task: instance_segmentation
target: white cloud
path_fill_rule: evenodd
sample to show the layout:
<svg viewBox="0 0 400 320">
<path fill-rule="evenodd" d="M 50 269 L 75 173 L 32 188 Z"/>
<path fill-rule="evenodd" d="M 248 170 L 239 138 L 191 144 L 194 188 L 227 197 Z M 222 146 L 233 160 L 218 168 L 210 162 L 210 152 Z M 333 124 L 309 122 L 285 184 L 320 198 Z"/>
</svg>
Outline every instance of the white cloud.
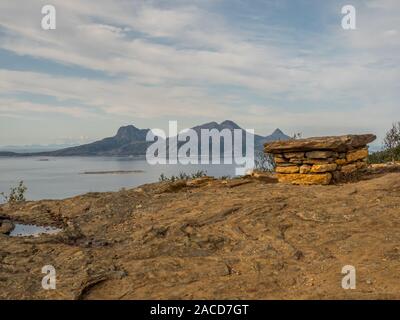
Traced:
<svg viewBox="0 0 400 320">
<path fill-rule="evenodd" d="M 94 81 L 77 77 L 55 76 L 37 72 L 0 70 L 0 95 L 27 93 L 52 96 L 62 101 L 77 101 L 71 112 L 64 108 L 58 108 L 57 112 L 90 117 L 100 113 L 142 118 L 184 116 L 190 119 L 231 117 L 246 120 L 246 125 L 260 126 L 263 121 L 270 126 L 295 126 L 300 120 L 304 127 L 321 125 L 354 128 L 376 128 L 377 118 L 371 114 L 376 106 L 388 114 L 393 111 L 393 101 L 399 101 L 398 85 L 400 78 L 398 53 L 400 46 L 398 29 L 400 8 L 398 1 L 368 1 L 364 9 L 358 11 L 358 28 L 354 33 L 342 30 L 339 23 L 328 34 L 314 35 L 308 40 L 309 48 L 288 46 L 285 39 L 286 28 L 282 28 L 280 36 L 274 36 L 274 41 L 267 41 L 264 35 L 249 37 L 248 31 L 242 32 L 222 15 L 199 6 L 197 2 L 182 4 L 175 0 L 161 6 L 153 2 L 117 0 L 80 1 L 76 0 L 54 0 L 58 19 L 57 30 L 48 32 L 40 29 L 40 9 L 44 2 L 37 0 L 28 1 L 0 2 L 0 25 L 4 32 L 1 36 L 0 47 L 16 53 L 103 72 L 114 78 Z M 44 109 L 28 102 L 21 104 L 17 98 L 8 102 L 8 107 L 0 110 L 0 114 L 12 114 L 13 110 L 50 111 L 51 105 L 46 105 Z M 391 123 L 392 119 L 381 116 L 379 122 L 380 130 Z M 347 121 L 349 115 L 356 115 L 363 108 L 363 118 L 358 121 Z M 270 106 L 278 100 L 289 105 L 282 111 Z M 257 104 L 256 112 L 249 112 L 254 104 L 253 96 L 264 100 L 265 104 Z M 225 86 L 237 87 L 238 91 L 232 101 L 232 92 L 223 90 Z M 242 107 L 233 109 L 230 102 L 239 101 Z M 319 108 L 305 108 L 319 103 Z M 222 88 L 216 93 L 210 93 L 215 88 Z M 331 119 L 326 124 L 322 119 Z"/>
</svg>

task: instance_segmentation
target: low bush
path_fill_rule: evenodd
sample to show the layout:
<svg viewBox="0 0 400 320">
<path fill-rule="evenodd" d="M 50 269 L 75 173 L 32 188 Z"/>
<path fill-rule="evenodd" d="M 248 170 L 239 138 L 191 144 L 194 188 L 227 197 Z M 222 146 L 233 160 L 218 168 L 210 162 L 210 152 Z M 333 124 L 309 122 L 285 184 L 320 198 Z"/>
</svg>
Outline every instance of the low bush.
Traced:
<svg viewBox="0 0 400 320">
<path fill-rule="evenodd" d="M 162 172 L 161 176 L 160 174 L 159 181 L 168 181 L 173 182 L 179 180 L 187 180 L 199 178 L 206 176 L 206 171 L 200 170 L 196 172 L 191 174 L 187 174 L 182 172 L 180 172 L 177 176 L 173 175 L 170 177 L 165 176 Z"/>
<path fill-rule="evenodd" d="M 25 194 L 26 190 L 27 192 L 27 188 L 24 184 L 23 181 L 20 181 L 17 187 L 11 187 L 8 195 L 3 192 L 0 193 L 0 194 L 6 201 L 7 202 L 12 204 L 13 203 L 23 202 L 26 201 Z"/>
<path fill-rule="evenodd" d="M 395 161 L 400 161 L 400 147 L 395 147 L 397 148 L 388 149 L 381 151 L 375 152 L 370 154 L 368 158 L 368 162 L 372 164 L 383 163 L 385 163 Z"/>
</svg>

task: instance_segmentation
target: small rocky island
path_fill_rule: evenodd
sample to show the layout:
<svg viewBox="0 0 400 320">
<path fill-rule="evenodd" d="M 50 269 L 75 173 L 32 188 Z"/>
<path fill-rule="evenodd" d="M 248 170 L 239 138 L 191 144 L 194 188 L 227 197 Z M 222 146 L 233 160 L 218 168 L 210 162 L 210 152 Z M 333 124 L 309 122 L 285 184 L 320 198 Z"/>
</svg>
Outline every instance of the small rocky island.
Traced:
<svg viewBox="0 0 400 320">
<path fill-rule="evenodd" d="M 276 165 L 276 169 L 277 177 L 280 182 L 289 182 L 293 184 L 320 184 L 325 185 L 335 182 L 342 182 L 356 179 L 367 167 L 368 148 L 367 144 L 375 140 L 376 136 L 372 134 L 366 134 L 362 135 L 352 135 L 321 137 L 302 139 L 283 141 L 277 141 L 265 144 L 264 152 L 273 154 Z"/>
</svg>

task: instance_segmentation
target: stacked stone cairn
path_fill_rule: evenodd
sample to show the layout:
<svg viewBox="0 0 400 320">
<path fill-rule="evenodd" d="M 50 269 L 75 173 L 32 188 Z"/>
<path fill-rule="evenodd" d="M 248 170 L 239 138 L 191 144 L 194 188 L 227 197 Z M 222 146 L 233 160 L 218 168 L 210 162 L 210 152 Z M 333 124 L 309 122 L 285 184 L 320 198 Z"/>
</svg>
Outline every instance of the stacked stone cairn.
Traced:
<svg viewBox="0 0 400 320">
<path fill-rule="evenodd" d="M 368 148 L 367 144 L 375 140 L 376 136 L 372 134 L 367 134 L 363 135 L 352 135 L 321 137 L 302 139 L 294 139 L 283 141 L 276 141 L 264 144 L 264 152 L 273 154 L 276 165 L 276 175 L 279 182 L 285 182 L 295 184 L 308 184 L 306 185 L 320 184 L 324 185 L 352 180 L 358 177 L 367 167 Z"/>
</svg>

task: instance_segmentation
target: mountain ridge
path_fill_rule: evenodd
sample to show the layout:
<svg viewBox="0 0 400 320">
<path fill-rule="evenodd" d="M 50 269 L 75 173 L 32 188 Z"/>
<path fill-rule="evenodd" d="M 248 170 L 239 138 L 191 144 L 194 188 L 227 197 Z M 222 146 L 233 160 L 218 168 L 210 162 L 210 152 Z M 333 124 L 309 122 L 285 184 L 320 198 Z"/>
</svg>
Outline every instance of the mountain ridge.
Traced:
<svg viewBox="0 0 400 320">
<path fill-rule="evenodd" d="M 53 151 L 41 152 L 21 153 L 5 151 L 0 151 L 0 156 L 141 156 L 145 155 L 148 146 L 154 143 L 153 141 L 146 141 L 146 136 L 150 129 L 140 129 L 133 125 L 120 126 L 117 131 L 116 135 L 82 145 L 69 147 Z M 277 127 L 271 135 L 263 136 L 255 134 L 254 139 L 255 150 L 262 151 L 264 143 L 276 140 L 287 140 L 291 138 L 286 135 Z M 192 127 L 196 132 L 200 133 L 201 129 L 216 129 L 220 131 L 224 129 L 233 130 L 238 129 L 242 129 L 238 124 L 231 120 L 225 120 L 220 123 L 213 121 Z"/>
</svg>

